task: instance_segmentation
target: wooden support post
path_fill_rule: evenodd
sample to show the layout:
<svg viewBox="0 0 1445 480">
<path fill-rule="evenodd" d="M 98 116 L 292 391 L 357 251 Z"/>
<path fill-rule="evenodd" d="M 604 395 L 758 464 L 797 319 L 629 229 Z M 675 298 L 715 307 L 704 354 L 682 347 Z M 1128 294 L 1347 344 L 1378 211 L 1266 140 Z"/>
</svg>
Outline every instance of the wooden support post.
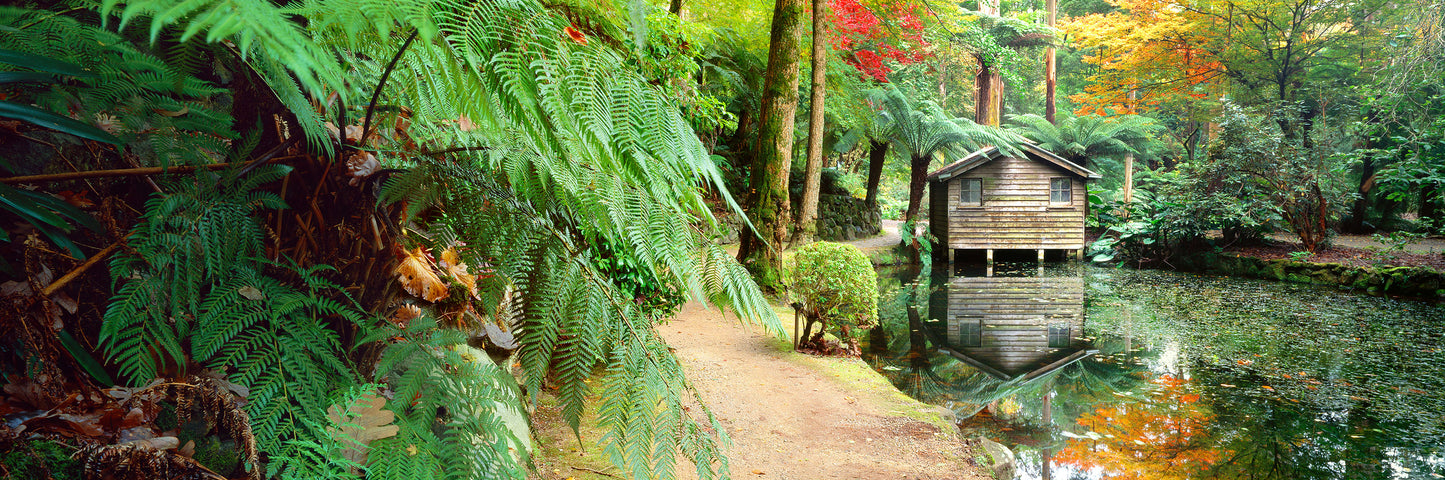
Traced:
<svg viewBox="0 0 1445 480">
<path fill-rule="evenodd" d="M 1038 249 L 1037 252 L 1037 259 L 1040 264 L 1044 263 L 1045 259 L 1045 249 Z"/>
<path fill-rule="evenodd" d="M 994 249 L 986 249 L 986 263 L 990 266 L 992 266 L 994 262 Z"/>
<path fill-rule="evenodd" d="M 1075 252 L 1076 260 L 1080 261 L 1084 260 L 1084 249 L 1080 248 L 1081 249 L 1076 249 Z"/>
</svg>

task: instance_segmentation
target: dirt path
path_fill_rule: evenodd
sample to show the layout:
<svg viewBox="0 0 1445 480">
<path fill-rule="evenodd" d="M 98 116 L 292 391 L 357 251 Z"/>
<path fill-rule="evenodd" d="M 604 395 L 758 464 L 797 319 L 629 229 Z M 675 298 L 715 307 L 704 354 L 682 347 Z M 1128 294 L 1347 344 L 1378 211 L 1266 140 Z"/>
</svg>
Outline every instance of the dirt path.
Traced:
<svg viewBox="0 0 1445 480">
<path fill-rule="evenodd" d="M 866 251 L 867 249 L 882 247 L 890 247 L 896 245 L 900 242 L 900 236 L 897 230 L 903 222 L 895 220 L 882 220 L 881 225 L 881 230 L 878 235 L 871 237 L 844 242 L 855 246 Z"/>
<path fill-rule="evenodd" d="M 858 359 L 821 358 L 790 352 L 787 343 L 762 333 L 758 327 L 741 327 L 734 318 L 724 318 L 717 310 L 690 303 L 671 323 L 661 326 L 665 338 L 674 347 L 692 382 L 732 437 L 733 447 L 728 451 L 734 478 L 818 479 L 945 479 L 986 478 L 972 465 L 951 424 L 940 420 L 944 410 L 914 401 L 900 393 Z"/>
<path fill-rule="evenodd" d="M 860 360 L 818 357 L 791 352 L 787 341 L 765 334 L 760 327 L 741 325 L 736 318 L 693 302 L 683 307 L 674 320 L 657 327 L 687 371 L 687 376 L 729 434 L 733 445 L 727 449 L 733 479 L 795 479 L 980 480 L 993 478 L 973 460 L 984 455 L 981 448 L 965 446 L 951 422 L 952 413 L 946 409 L 921 403 L 901 393 Z M 534 420 L 542 450 L 538 460 L 538 477 L 548 480 L 626 478 L 595 451 L 583 451 L 553 406 L 545 403 L 538 408 Z M 866 250 L 898 244 L 898 221 L 885 221 L 878 236 L 847 242 Z M 591 443 L 602 434 L 585 418 L 581 433 L 583 444 Z M 788 308 L 777 309 L 786 329 L 792 330 L 792 314 Z M 690 467 L 679 465 L 679 480 L 696 478 Z"/>
<path fill-rule="evenodd" d="M 763 333 L 760 327 L 740 325 L 735 318 L 695 303 L 684 306 L 675 319 L 658 327 L 687 371 L 687 375 L 730 436 L 733 445 L 726 449 L 733 479 L 970 479 L 988 479 L 984 467 L 975 466 L 973 459 L 983 454 L 961 442 L 948 410 L 915 401 L 901 393 L 860 360 L 816 357 L 792 352 L 787 342 Z M 534 417 L 541 454 L 537 461 L 540 479 L 577 480 L 627 477 L 609 465 L 594 448 L 582 452 L 570 430 L 557 417 L 555 407 L 544 402 Z M 590 420 L 583 420 L 582 444 L 592 443 L 601 433 Z M 689 465 L 678 467 L 679 479 L 696 478 Z M 783 322 L 792 328 L 790 312 Z"/>
<path fill-rule="evenodd" d="M 1333 237 L 1331 241 L 1334 246 L 1365 249 L 1384 249 L 1386 246 L 1375 240 L 1373 236 L 1365 235 L 1342 234 Z M 1433 254 L 1445 252 L 1445 238 L 1416 238 L 1404 245 L 1403 250 L 1407 252 L 1423 254 Z M 1297 243 L 1299 237 L 1293 234 L 1281 232 L 1269 236 L 1273 239 L 1284 242 Z"/>
</svg>

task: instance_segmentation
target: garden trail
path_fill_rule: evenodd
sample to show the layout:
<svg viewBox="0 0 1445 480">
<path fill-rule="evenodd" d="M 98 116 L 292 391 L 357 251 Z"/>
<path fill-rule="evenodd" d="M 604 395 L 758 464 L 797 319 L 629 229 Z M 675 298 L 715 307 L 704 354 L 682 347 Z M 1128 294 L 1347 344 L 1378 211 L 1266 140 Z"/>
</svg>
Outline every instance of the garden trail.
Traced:
<svg viewBox="0 0 1445 480">
<path fill-rule="evenodd" d="M 903 395 L 857 359 L 825 358 L 791 352 L 786 341 L 763 333 L 760 327 L 740 325 L 736 318 L 695 303 L 684 306 L 674 320 L 658 327 L 669 344 L 673 346 L 691 381 L 733 440 L 728 450 L 733 478 L 818 479 L 989 479 L 970 460 L 974 454 L 959 441 L 953 425 L 941 420 L 942 409 L 919 403 Z M 679 477 L 692 478 L 690 470 Z"/>
<path fill-rule="evenodd" d="M 899 228 L 902 222 L 895 220 L 883 220 L 881 223 L 881 230 L 878 235 L 871 237 L 845 242 L 866 251 L 870 249 L 884 247 L 891 247 L 897 245 L 900 241 Z"/>
<path fill-rule="evenodd" d="M 1384 249 L 1387 247 L 1378 241 L 1374 237 L 1367 235 L 1340 234 L 1332 238 L 1331 243 L 1336 246 L 1365 249 Z M 1433 254 L 1445 252 L 1445 238 L 1429 237 L 1411 240 L 1401 248 L 1406 252 L 1424 254 Z M 1275 240 L 1290 243 L 1298 243 L 1298 237 L 1290 233 L 1281 232 L 1269 236 Z"/>
</svg>

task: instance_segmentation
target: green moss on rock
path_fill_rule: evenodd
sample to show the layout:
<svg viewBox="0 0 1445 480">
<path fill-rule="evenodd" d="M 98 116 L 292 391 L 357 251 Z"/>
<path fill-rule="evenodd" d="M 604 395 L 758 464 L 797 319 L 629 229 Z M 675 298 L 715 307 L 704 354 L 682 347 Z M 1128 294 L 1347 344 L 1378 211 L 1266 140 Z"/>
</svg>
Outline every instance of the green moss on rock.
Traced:
<svg viewBox="0 0 1445 480">
<path fill-rule="evenodd" d="M 1339 264 L 1302 262 L 1287 259 L 1269 260 L 1229 255 L 1219 255 L 1209 252 L 1189 256 L 1176 263 L 1181 269 L 1196 272 L 1307 284 L 1332 285 L 1344 288 L 1364 290 L 1371 293 L 1411 296 L 1445 300 L 1445 275 L 1426 268 L 1399 266 L 1352 267 Z"/>
</svg>

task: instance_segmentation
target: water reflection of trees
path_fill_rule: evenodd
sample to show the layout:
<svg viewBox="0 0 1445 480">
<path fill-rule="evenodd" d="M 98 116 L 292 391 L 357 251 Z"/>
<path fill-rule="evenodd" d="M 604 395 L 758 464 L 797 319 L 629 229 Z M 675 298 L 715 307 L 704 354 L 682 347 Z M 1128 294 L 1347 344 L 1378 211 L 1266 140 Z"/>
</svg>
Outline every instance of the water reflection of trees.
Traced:
<svg viewBox="0 0 1445 480">
<path fill-rule="evenodd" d="M 1000 379 L 938 352 L 941 341 L 928 333 L 944 329 L 926 317 L 910 323 L 905 305 L 927 312 L 930 282 L 899 284 L 891 298 L 897 307 L 882 306 L 884 321 L 874 335 L 873 361 L 903 389 L 923 400 L 952 407 L 994 438 L 1021 450 L 1020 462 L 1037 462 L 1053 451 L 1060 467 L 1054 474 L 1111 478 L 1331 479 L 1374 478 L 1434 478 L 1445 473 L 1445 412 L 1445 309 L 1435 305 L 1341 294 L 1305 287 L 1124 270 L 1090 270 L 1086 305 L 1095 356 L 1034 378 Z M 1041 476 L 1038 465 L 1020 469 L 1027 479 Z"/>
<path fill-rule="evenodd" d="M 1184 372 L 1207 408 L 1218 413 L 1207 425 L 1212 450 L 1225 453 L 1211 468 L 1197 472 L 1196 478 L 1236 478 L 1245 479 L 1438 477 L 1442 464 L 1439 452 L 1445 442 L 1441 429 L 1442 396 L 1442 374 L 1441 308 L 1437 306 L 1388 299 L 1347 295 L 1307 287 L 1136 272 L 1109 272 L 1110 276 L 1135 276 L 1125 281 L 1091 282 L 1091 316 L 1114 305 L 1126 305 L 1147 314 L 1134 330 L 1154 344 L 1179 344 L 1178 371 Z"/>
</svg>

